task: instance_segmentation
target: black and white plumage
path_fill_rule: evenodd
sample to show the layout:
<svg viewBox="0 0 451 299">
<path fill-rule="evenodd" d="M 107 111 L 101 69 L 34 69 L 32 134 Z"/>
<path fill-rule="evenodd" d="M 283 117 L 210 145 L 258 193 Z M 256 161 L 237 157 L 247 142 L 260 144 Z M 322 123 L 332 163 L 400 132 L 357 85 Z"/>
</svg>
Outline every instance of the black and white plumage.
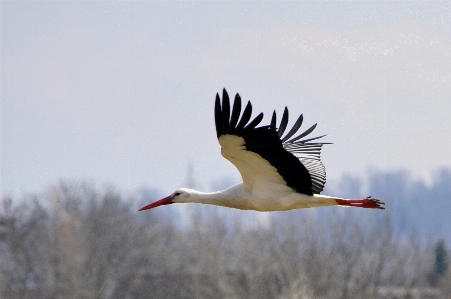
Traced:
<svg viewBox="0 0 451 299">
<path fill-rule="evenodd" d="M 140 209 L 140 211 L 171 203 L 185 203 L 190 202 L 210 204 L 240 209 L 248 209 L 260 211 L 275 211 L 336 205 L 383 209 L 384 202 L 369 197 L 358 200 L 351 200 L 340 198 L 320 195 L 326 181 L 326 174 L 324 166 L 320 159 L 321 148 L 325 143 L 315 142 L 326 135 L 310 138 L 306 137 L 315 129 L 316 124 L 300 134 L 298 133 L 303 121 L 302 113 L 291 129 L 285 134 L 289 117 L 288 109 L 285 108 L 279 127 L 277 127 L 277 119 L 275 110 L 270 124 L 257 127 L 263 119 L 263 112 L 251 120 L 252 112 L 252 106 L 249 101 L 241 114 L 242 106 L 241 97 L 237 94 L 231 107 L 227 92 L 224 88 L 222 99 L 216 94 L 215 111 L 215 120 L 217 137 L 221 148 L 221 154 L 235 166 L 241 175 L 244 182 L 221 191 L 210 193 L 206 193 L 184 188 L 178 190 L 169 196 Z"/>
</svg>

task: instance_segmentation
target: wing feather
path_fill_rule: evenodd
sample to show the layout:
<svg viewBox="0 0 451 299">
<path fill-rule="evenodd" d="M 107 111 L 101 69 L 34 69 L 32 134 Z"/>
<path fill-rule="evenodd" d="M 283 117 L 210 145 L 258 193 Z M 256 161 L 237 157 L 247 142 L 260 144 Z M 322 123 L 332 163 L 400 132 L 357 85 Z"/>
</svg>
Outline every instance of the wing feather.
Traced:
<svg viewBox="0 0 451 299">
<path fill-rule="evenodd" d="M 303 120 L 303 115 L 301 114 L 298 118 L 294 125 L 287 135 L 281 139 L 283 143 L 284 142 L 285 142 L 290 138 L 298 131 L 302 124 Z"/>
<path fill-rule="evenodd" d="M 251 121 L 244 129 L 245 132 L 251 131 L 251 130 L 255 129 L 255 128 L 262 120 L 264 115 L 265 114 L 261 113 Z"/>
<path fill-rule="evenodd" d="M 281 187 L 286 186 L 299 192 L 311 195 L 322 191 L 326 181 L 326 174 L 324 166 L 320 159 L 321 150 L 323 143 L 314 143 L 308 142 L 324 137 L 325 135 L 308 139 L 301 140 L 316 128 L 316 124 L 297 136 L 292 138 L 302 126 L 303 120 L 302 113 L 287 134 L 283 137 L 289 121 L 289 108 L 285 107 L 280 125 L 277 130 L 277 116 L 274 110 L 270 125 L 257 127 L 264 117 L 262 112 L 250 122 L 252 111 L 252 104 L 248 102 L 241 116 L 241 97 L 236 94 L 231 113 L 229 97 L 225 89 L 223 91 L 222 104 L 218 94 L 216 95 L 215 110 L 215 120 L 217 136 L 222 147 L 222 155 L 236 166 L 243 178 L 243 184 L 248 188 L 252 188 L 256 181 L 271 183 L 276 183 Z"/>
<path fill-rule="evenodd" d="M 230 124 L 230 104 L 229 97 L 227 92 L 224 87 L 223 91 L 222 106 L 222 116 L 223 128 L 223 132 L 228 132 Z"/>
<path fill-rule="evenodd" d="M 233 106 L 231 118 L 229 126 L 229 132 L 233 133 L 234 131 L 240 116 L 241 110 L 241 96 L 240 98 L 239 94 L 236 94 Z"/>
<path fill-rule="evenodd" d="M 281 122 L 281 123 L 278 130 L 278 134 L 280 138 L 281 138 L 287 126 L 288 122 L 289 115 L 287 107 L 285 107 Z"/>
<path fill-rule="evenodd" d="M 218 93 L 216 94 L 215 107 L 215 123 L 217 135 L 217 139 L 218 138 L 224 133 L 222 121 L 222 112 L 220 98 Z"/>
<path fill-rule="evenodd" d="M 252 110 L 252 106 L 250 102 L 248 102 L 245 108 L 242 116 L 236 128 L 237 133 L 238 132 L 242 130 L 250 119 L 251 118 Z"/>
<path fill-rule="evenodd" d="M 314 125 L 298 136 L 288 141 L 288 142 L 292 143 L 308 135 L 309 134 L 316 128 L 317 124 L 314 124 Z"/>
<path fill-rule="evenodd" d="M 277 122 L 276 118 L 277 119 L 276 115 L 276 111 L 274 109 L 272 116 L 271 123 L 270 123 L 272 127 L 274 127 L 275 129 L 276 125 L 276 120 Z"/>
</svg>

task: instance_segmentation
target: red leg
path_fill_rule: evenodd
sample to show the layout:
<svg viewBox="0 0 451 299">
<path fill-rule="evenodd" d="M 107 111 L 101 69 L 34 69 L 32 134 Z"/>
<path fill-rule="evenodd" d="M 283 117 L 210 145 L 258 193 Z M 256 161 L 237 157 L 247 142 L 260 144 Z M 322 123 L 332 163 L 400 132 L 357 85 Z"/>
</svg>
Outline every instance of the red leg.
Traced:
<svg viewBox="0 0 451 299">
<path fill-rule="evenodd" d="M 382 209 L 386 209 L 382 206 L 386 204 L 378 199 L 374 199 L 370 196 L 369 196 L 364 199 L 360 200 L 358 200 L 336 199 L 337 204 L 341 206 L 348 206 L 365 208 Z"/>
</svg>

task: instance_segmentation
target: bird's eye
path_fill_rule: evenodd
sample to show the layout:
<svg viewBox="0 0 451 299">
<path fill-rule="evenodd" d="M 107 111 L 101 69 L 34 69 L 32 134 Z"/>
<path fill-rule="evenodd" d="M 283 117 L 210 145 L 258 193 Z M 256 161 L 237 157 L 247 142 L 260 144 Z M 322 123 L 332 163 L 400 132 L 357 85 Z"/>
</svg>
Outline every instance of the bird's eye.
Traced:
<svg viewBox="0 0 451 299">
<path fill-rule="evenodd" d="M 173 197 L 179 196 L 181 194 L 178 192 L 176 192 Z"/>
</svg>

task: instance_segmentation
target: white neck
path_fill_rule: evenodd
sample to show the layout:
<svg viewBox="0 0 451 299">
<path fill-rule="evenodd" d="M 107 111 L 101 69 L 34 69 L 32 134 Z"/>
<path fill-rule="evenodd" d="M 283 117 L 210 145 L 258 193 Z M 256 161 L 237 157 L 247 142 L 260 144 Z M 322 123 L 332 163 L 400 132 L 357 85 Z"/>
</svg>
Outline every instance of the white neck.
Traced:
<svg viewBox="0 0 451 299">
<path fill-rule="evenodd" d="M 191 189 L 183 188 L 183 190 L 188 192 L 190 195 L 185 202 L 207 204 L 247 210 L 252 208 L 245 199 L 244 195 L 245 191 L 241 183 L 223 190 L 215 192 L 203 192 Z"/>
</svg>

